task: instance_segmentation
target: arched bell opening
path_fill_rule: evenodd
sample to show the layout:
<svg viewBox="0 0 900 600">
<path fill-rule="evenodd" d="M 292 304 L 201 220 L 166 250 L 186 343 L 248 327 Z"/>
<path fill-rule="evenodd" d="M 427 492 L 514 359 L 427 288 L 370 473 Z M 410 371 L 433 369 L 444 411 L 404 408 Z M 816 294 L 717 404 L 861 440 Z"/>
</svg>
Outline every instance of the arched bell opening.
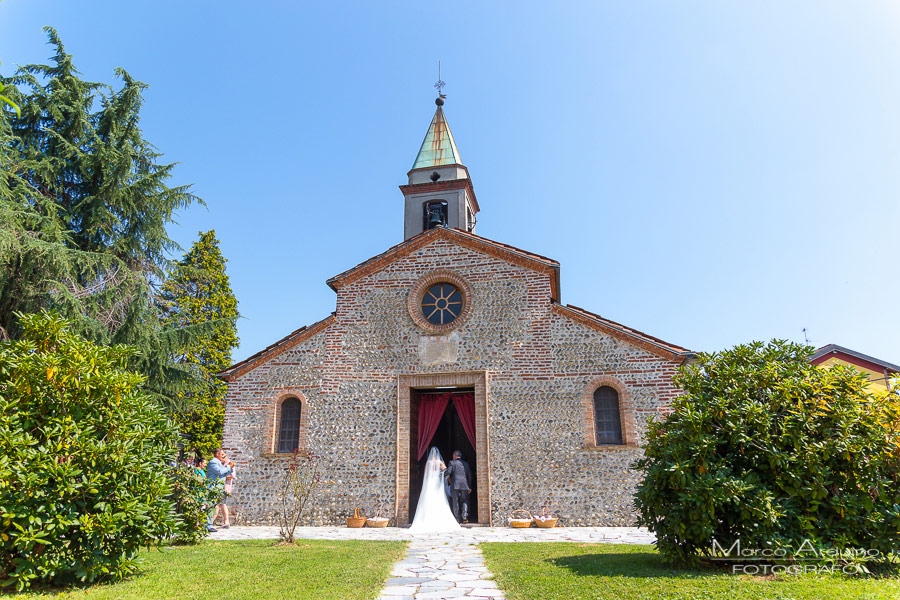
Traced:
<svg viewBox="0 0 900 600">
<path fill-rule="evenodd" d="M 448 201 L 438 200 L 424 203 L 423 208 L 423 230 L 429 230 L 438 227 L 448 226 Z"/>
</svg>

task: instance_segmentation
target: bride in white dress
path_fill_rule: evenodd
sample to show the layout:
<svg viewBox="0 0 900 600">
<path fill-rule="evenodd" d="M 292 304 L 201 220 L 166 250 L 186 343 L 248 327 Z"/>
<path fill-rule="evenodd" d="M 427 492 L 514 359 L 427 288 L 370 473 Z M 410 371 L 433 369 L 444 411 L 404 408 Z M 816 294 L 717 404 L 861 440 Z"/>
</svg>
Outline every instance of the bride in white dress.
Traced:
<svg viewBox="0 0 900 600">
<path fill-rule="evenodd" d="M 434 533 L 456 531 L 462 529 L 452 513 L 444 488 L 444 473 L 446 467 L 437 448 L 433 446 L 429 451 L 425 467 L 423 483 L 414 519 L 409 531 L 413 533 Z"/>
</svg>

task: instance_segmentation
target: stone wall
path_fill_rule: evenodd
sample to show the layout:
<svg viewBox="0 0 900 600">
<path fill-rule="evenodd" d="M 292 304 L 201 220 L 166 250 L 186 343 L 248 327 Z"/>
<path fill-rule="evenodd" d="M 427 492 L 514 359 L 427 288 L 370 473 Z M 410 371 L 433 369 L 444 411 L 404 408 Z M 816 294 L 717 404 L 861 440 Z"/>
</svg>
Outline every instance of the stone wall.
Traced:
<svg viewBox="0 0 900 600">
<path fill-rule="evenodd" d="M 338 283 L 334 318 L 228 382 L 224 444 L 239 465 L 234 501 L 240 508 L 242 523 L 270 523 L 275 512 L 277 483 L 287 457 L 272 453 L 276 401 L 282 395 L 293 392 L 304 398 L 306 450 L 318 455 L 325 474 L 304 524 L 338 524 L 356 505 L 393 511 L 397 492 L 398 376 L 404 374 L 487 371 L 490 439 L 491 515 L 495 525 L 505 524 L 508 513 L 515 508 L 538 509 L 549 500 L 569 525 L 628 525 L 635 520 L 630 498 L 637 478 L 627 467 L 641 452 L 635 445 L 597 449 L 586 441 L 585 395 L 599 376 L 612 377 L 627 389 L 629 426 L 639 439 L 648 418 L 664 409 L 676 392 L 669 381 L 677 361 L 571 318 L 551 303 L 551 272 L 470 248 L 444 233 L 426 245 L 351 280 Z M 407 294 L 420 278 L 437 269 L 449 269 L 466 279 L 473 298 L 468 318 L 451 333 L 438 337 L 417 327 L 407 309 Z"/>
<path fill-rule="evenodd" d="M 664 412 L 677 391 L 670 383 L 676 364 L 626 342 L 569 320 L 553 311 L 547 338 L 553 356 L 551 377 L 530 379 L 512 372 L 496 373 L 491 380 L 491 439 L 493 520 L 502 524 L 511 510 L 522 507 L 533 511 L 548 503 L 567 525 L 633 525 L 636 518 L 631 497 L 639 477 L 628 466 L 643 454 L 638 445 L 643 436 L 647 420 Z M 634 419 L 630 429 L 637 439 L 628 445 L 599 447 L 585 443 L 584 428 L 593 426 L 583 412 L 583 397 L 593 393 L 592 382 L 600 376 L 612 377 L 622 383 L 629 393 Z"/>
</svg>

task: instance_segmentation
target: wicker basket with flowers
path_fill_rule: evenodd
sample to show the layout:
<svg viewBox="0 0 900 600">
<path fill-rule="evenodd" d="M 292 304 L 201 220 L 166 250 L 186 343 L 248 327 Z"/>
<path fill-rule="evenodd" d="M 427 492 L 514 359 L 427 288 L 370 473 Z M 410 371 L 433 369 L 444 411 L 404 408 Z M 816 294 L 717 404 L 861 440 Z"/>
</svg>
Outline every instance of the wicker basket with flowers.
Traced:
<svg viewBox="0 0 900 600">
<path fill-rule="evenodd" d="M 529 511 L 522 509 L 518 509 L 511 512 L 508 518 L 509 525 L 514 528 L 527 528 L 531 526 L 533 517 Z"/>
<path fill-rule="evenodd" d="M 358 507 L 354 509 L 354 515 L 351 517 L 347 517 L 346 521 L 347 527 L 354 528 L 361 528 L 365 525 L 366 521 L 366 517 L 361 515 L 360 510 Z"/>
<path fill-rule="evenodd" d="M 549 508 L 544 506 L 541 514 L 533 517 L 535 525 L 539 528 L 552 528 L 556 526 L 558 522 L 558 517 L 551 516 Z"/>
</svg>

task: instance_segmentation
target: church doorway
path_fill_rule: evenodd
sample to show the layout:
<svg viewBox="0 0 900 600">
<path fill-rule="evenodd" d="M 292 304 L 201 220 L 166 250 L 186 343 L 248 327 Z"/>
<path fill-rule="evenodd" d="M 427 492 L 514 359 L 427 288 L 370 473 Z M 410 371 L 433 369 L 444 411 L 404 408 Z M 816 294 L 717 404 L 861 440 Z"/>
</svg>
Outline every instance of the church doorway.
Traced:
<svg viewBox="0 0 900 600">
<path fill-rule="evenodd" d="M 464 372 L 413 374 L 399 374 L 397 381 L 397 404 L 396 489 L 394 509 L 396 523 L 401 526 L 411 522 L 411 510 L 417 503 L 422 480 L 419 463 L 418 426 L 421 409 L 421 398 L 423 394 L 439 392 L 457 392 L 474 390 L 474 452 L 461 442 L 459 449 L 462 453 L 472 452 L 475 460 L 468 460 L 475 480 L 472 490 L 477 493 L 470 507 L 470 522 L 474 522 L 473 518 L 476 514 L 480 524 L 492 525 L 491 505 L 489 411 L 489 373 L 485 371 Z M 435 434 L 441 426 L 446 412 L 446 406 L 439 413 L 437 422 L 433 422 Z M 445 429 L 450 428 L 451 440 L 455 434 L 456 420 L 451 420 Z"/>
<path fill-rule="evenodd" d="M 409 454 L 410 458 L 409 503 L 409 522 L 414 518 L 421 488 L 428 448 L 436 446 L 447 464 L 451 461 L 453 450 L 459 450 L 471 469 L 471 482 L 472 492 L 470 496 L 468 522 L 479 523 L 477 474 L 478 458 L 474 442 L 475 430 L 474 388 L 419 389 L 410 390 L 411 425 Z"/>
</svg>

